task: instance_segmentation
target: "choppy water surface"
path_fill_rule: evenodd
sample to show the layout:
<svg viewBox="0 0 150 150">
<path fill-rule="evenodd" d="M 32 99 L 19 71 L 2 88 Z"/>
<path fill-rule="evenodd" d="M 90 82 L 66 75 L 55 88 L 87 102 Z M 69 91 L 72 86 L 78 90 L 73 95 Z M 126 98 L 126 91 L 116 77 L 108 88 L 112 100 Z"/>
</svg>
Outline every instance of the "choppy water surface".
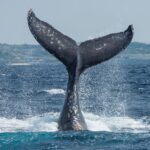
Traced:
<svg viewBox="0 0 150 150">
<path fill-rule="evenodd" d="M 89 69 L 83 74 L 80 80 L 80 101 L 83 113 L 88 126 L 88 131 L 78 132 L 71 131 L 67 132 L 63 132 L 57 131 L 57 121 L 64 102 L 67 82 L 67 74 L 63 65 L 50 57 L 50 59 L 44 57 L 39 54 L 40 61 L 35 59 L 33 53 L 23 54 L 25 58 L 24 62 L 20 61 L 19 57 L 24 57 L 19 55 L 16 62 L 12 61 L 6 62 L 3 61 L 0 65 L 0 149 L 16 149 L 20 150 L 29 149 L 63 149 L 67 150 L 86 149 L 84 150 L 115 149 L 134 149 L 150 149 L 150 68 L 150 60 L 149 53 L 150 47 L 145 47 L 139 44 L 136 48 L 133 46 L 128 48 L 127 52 L 122 53 L 118 56 L 107 62 Z M 147 51 L 145 53 L 141 53 L 142 49 Z M 134 53 L 130 52 L 134 49 Z"/>
</svg>

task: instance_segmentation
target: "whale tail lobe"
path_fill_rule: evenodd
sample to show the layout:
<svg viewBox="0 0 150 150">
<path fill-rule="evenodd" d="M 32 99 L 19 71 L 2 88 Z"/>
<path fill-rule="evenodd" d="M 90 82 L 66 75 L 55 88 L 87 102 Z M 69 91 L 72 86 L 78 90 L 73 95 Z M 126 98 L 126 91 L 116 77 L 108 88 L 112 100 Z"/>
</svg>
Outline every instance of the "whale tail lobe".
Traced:
<svg viewBox="0 0 150 150">
<path fill-rule="evenodd" d="M 37 18 L 32 10 L 31 9 L 28 13 L 28 22 L 29 28 L 31 32 L 35 38 L 40 44 L 42 46 L 50 53 L 56 57 L 58 59 L 68 68 L 69 68 L 69 66 L 73 65 L 73 62 L 75 62 L 76 56 L 76 51 L 77 45 L 75 41 L 69 37 L 63 34 L 47 23 Z"/>
</svg>

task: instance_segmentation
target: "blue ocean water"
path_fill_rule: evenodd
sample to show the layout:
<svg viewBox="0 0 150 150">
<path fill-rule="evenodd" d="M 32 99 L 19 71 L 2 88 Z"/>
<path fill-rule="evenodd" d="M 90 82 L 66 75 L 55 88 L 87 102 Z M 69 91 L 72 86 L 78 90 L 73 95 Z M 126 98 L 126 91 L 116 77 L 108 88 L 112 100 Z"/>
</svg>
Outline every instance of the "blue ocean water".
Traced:
<svg viewBox="0 0 150 150">
<path fill-rule="evenodd" d="M 5 46 L 5 51 L 1 50 L 0 62 L 0 150 L 34 150 L 55 149 L 74 150 L 78 149 L 89 150 L 132 150 L 146 150 L 150 149 L 150 45 L 134 43 L 122 53 L 110 60 L 106 62 L 88 69 L 80 78 L 80 104 L 88 127 L 88 131 L 76 132 L 72 131 L 64 132 L 57 131 L 57 121 L 63 105 L 65 97 L 65 93 L 67 82 L 67 73 L 63 65 L 47 53 L 36 47 L 34 52 L 31 46 L 27 47 L 25 46 L 26 51 L 19 47 L 19 52 L 15 47 L 11 47 L 11 51 Z"/>
</svg>

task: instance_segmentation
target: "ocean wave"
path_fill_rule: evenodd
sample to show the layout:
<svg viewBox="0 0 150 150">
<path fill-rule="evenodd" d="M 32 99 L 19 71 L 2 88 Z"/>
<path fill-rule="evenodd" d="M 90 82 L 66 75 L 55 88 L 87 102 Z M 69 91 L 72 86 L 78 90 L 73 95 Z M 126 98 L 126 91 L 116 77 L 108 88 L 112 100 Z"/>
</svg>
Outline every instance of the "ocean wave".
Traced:
<svg viewBox="0 0 150 150">
<path fill-rule="evenodd" d="M 63 94 L 64 95 L 65 94 L 65 90 L 61 89 L 49 89 L 47 90 L 42 90 L 45 92 L 49 93 L 51 95 L 59 94 Z"/>
<path fill-rule="evenodd" d="M 0 124 L 0 130 L 1 134 L 3 132 L 52 132 L 57 131 L 57 121 L 55 120 L 58 116 L 58 113 L 55 113 L 51 112 L 53 113 L 48 113 L 40 116 L 36 116 L 22 120 L 14 118 L 10 119 L 4 118 L 0 118 L 0 122 L 3 122 L 3 124 Z"/>
<path fill-rule="evenodd" d="M 30 63 L 11 63 L 8 65 L 13 66 L 30 66 L 32 64 Z"/>
<path fill-rule="evenodd" d="M 135 119 L 128 117 L 103 117 L 90 113 L 83 112 L 88 128 L 88 130 L 93 131 L 98 131 L 117 132 L 122 132 L 141 133 L 145 133 L 150 131 L 150 126 L 149 121 L 150 123 L 150 117 L 143 117 L 139 119 Z M 58 128 L 57 122 L 59 115 L 59 113 L 50 112 L 39 116 L 35 116 L 24 120 L 20 120 L 15 118 L 10 119 L 4 118 L 0 118 L 0 122 L 2 122 L 2 124 L 0 124 L 0 131 L 1 133 L 6 132 L 52 132 L 57 131 L 57 126 Z"/>
<path fill-rule="evenodd" d="M 131 59 L 135 59 L 144 60 L 149 60 L 150 58 L 150 54 L 147 53 L 145 54 L 136 53 L 138 54 L 126 54 L 125 53 L 124 58 L 125 56 Z"/>
<path fill-rule="evenodd" d="M 85 117 L 88 127 L 88 129 L 92 131 L 100 131 L 117 132 L 130 132 L 134 133 L 149 132 L 150 128 L 150 123 L 149 125 L 148 120 L 150 120 L 150 117 L 147 117 L 147 122 L 143 121 L 145 120 L 145 117 L 139 118 L 141 119 L 135 119 L 130 117 L 124 116 L 126 117 L 103 117 L 89 113 L 87 113 L 86 112 Z"/>
</svg>

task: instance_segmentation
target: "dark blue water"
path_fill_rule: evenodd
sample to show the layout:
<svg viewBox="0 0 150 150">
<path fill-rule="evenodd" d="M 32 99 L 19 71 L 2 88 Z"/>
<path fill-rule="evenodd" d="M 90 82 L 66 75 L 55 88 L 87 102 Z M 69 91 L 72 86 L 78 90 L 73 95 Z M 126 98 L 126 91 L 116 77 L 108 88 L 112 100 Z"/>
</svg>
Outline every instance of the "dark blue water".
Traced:
<svg viewBox="0 0 150 150">
<path fill-rule="evenodd" d="M 47 58 L 47 55 L 39 54 L 38 59 L 34 57 L 33 53 L 29 53 L 31 49 L 28 49 L 28 54 L 24 53 L 16 54 L 15 60 L 1 61 L 0 66 L 0 149 L 5 150 L 27 150 L 36 149 L 38 150 L 51 149 L 77 150 L 75 149 L 94 150 L 104 149 L 113 150 L 126 150 L 130 149 L 137 150 L 146 150 L 150 149 L 150 51 L 150 47 L 140 44 L 135 47 L 134 45 L 129 48 L 118 56 L 104 63 L 89 69 L 81 76 L 80 83 L 80 101 L 83 113 L 88 126 L 89 131 L 77 132 L 61 132 L 57 131 L 57 121 L 64 102 L 67 82 L 67 74 L 63 65 L 51 57 Z M 24 58 L 23 62 L 19 58 Z"/>
</svg>

